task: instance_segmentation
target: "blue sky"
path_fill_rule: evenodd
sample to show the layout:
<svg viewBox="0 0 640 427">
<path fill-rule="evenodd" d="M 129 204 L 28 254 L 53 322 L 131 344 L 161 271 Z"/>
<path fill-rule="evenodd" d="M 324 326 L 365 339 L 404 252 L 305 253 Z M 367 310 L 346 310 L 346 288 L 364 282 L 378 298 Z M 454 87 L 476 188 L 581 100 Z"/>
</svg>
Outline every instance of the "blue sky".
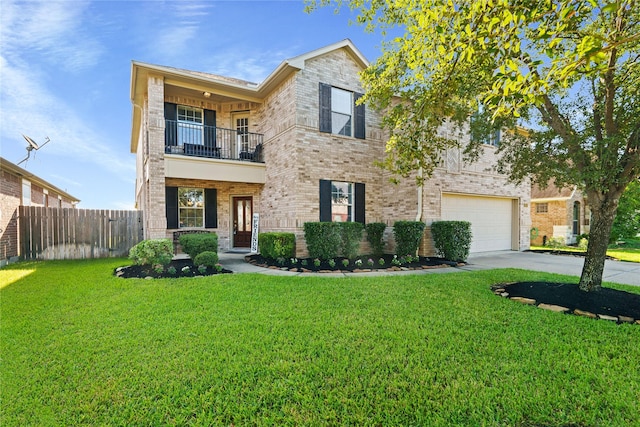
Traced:
<svg viewBox="0 0 640 427">
<path fill-rule="evenodd" d="M 135 155 L 129 151 L 132 107 L 129 97 L 131 60 L 219 74 L 260 83 L 283 60 L 349 37 L 370 62 L 380 55 L 381 35 L 366 33 L 361 26 L 348 24 L 354 15 L 345 7 L 336 15 L 333 8 L 324 8 L 306 15 L 303 0 L 273 1 L 204 1 L 108 1 L 23 1 L 0 0 L 0 156 L 16 164 L 26 156 L 24 133 L 41 144 L 47 136 L 52 140 L 21 166 L 81 200 L 79 208 L 134 209 Z"/>
</svg>

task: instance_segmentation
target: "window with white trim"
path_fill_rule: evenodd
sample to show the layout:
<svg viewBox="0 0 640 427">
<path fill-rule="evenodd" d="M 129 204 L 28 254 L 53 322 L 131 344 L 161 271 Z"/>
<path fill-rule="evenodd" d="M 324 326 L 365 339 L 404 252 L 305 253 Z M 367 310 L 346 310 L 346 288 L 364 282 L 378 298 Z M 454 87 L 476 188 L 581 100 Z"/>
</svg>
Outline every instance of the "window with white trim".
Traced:
<svg viewBox="0 0 640 427">
<path fill-rule="evenodd" d="M 23 206 L 31 206 L 31 182 L 27 180 L 23 179 L 22 182 L 22 201 L 21 201 Z"/>
<path fill-rule="evenodd" d="M 204 189 L 200 188 L 182 188 L 178 188 L 178 211 L 179 227 L 204 227 Z"/>
<path fill-rule="evenodd" d="M 202 109 L 181 105 L 177 105 L 177 125 L 178 143 L 179 145 L 188 144 L 196 144 L 203 145 L 203 111 Z"/>
<path fill-rule="evenodd" d="M 536 203 L 536 213 L 548 213 L 548 203 Z"/>
<path fill-rule="evenodd" d="M 331 119 L 332 133 L 341 135 L 352 136 L 352 108 L 353 102 L 352 97 L 352 93 L 338 88 L 332 87 L 331 90 Z"/>
<path fill-rule="evenodd" d="M 353 202 L 354 198 L 353 189 L 353 183 L 345 182 L 331 181 L 331 213 L 333 222 L 350 222 L 353 218 L 353 210 L 354 206 Z"/>
</svg>

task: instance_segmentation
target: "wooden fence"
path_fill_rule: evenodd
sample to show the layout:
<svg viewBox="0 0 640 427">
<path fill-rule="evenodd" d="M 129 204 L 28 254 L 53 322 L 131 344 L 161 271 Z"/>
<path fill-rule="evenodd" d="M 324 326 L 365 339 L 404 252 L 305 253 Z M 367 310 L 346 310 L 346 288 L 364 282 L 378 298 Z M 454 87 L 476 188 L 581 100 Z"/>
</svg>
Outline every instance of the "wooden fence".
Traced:
<svg viewBox="0 0 640 427">
<path fill-rule="evenodd" d="M 20 257 L 24 260 L 81 259 L 127 256 L 130 249 L 143 239 L 142 211 L 98 210 L 63 208 L 50 208 L 30 206 L 19 206 L 19 229 Z"/>
</svg>

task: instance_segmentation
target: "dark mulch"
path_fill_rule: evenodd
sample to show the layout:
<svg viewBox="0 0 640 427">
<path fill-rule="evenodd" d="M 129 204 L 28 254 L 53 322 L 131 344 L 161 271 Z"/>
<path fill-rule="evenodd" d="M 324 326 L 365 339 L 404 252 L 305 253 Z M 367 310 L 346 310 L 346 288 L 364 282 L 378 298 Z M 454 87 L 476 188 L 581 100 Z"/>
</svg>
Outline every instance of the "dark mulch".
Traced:
<svg viewBox="0 0 640 427">
<path fill-rule="evenodd" d="M 394 255 L 387 254 L 380 256 L 362 256 L 355 259 L 350 259 L 339 257 L 333 259 L 335 265 L 331 265 L 329 260 L 319 260 L 319 264 L 314 258 L 283 258 L 279 259 L 265 258 L 258 254 L 245 256 L 245 260 L 250 263 L 261 267 L 283 269 L 300 272 L 358 272 L 382 270 L 398 270 L 407 269 L 411 270 L 455 266 L 459 264 L 457 263 L 435 257 L 420 257 L 409 262 L 402 257 L 397 257 L 394 263 Z M 344 260 L 349 261 L 345 266 Z M 355 261 L 360 259 L 361 263 Z"/>
<path fill-rule="evenodd" d="M 536 300 L 537 304 L 543 303 L 556 305 L 568 308 L 572 312 L 577 309 L 595 314 L 601 314 L 618 317 L 623 316 L 635 319 L 640 319 L 640 294 L 607 288 L 603 288 L 597 292 L 584 292 L 580 290 L 577 284 L 565 283 L 535 282 L 519 282 L 515 283 L 498 285 L 503 288 L 511 297 L 523 297 Z M 499 286 L 495 284 L 494 289 Z"/>
<path fill-rule="evenodd" d="M 528 252 L 538 253 L 542 253 L 556 255 L 572 256 L 576 257 L 580 257 L 584 258 L 586 255 L 586 251 L 577 252 L 559 249 L 548 248 L 550 249 L 529 249 Z M 611 260 L 615 260 L 617 259 L 606 254 L 605 258 Z"/>
<path fill-rule="evenodd" d="M 233 273 L 225 268 L 220 271 L 214 268 L 208 268 L 203 273 L 194 264 L 191 259 L 180 259 L 174 260 L 159 273 L 149 266 L 132 265 L 115 269 L 114 275 L 124 278 L 175 278 L 188 277 L 207 276 L 219 274 Z M 175 273 L 170 273 L 170 267 L 175 268 Z"/>
</svg>

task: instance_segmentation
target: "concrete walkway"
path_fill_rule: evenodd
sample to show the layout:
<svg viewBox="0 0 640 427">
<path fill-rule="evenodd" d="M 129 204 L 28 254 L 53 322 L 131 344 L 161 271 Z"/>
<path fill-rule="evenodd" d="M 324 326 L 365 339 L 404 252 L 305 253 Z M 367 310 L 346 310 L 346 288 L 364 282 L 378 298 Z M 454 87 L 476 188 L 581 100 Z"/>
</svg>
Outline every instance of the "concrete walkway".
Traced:
<svg viewBox="0 0 640 427">
<path fill-rule="evenodd" d="M 219 253 L 220 262 L 223 267 L 236 273 L 254 273 L 283 276 L 316 275 L 324 277 L 375 276 L 403 275 L 408 274 L 440 274 L 467 271 L 475 271 L 499 268 L 514 268 L 555 273 L 576 276 L 580 276 L 584 260 L 584 257 L 545 254 L 541 253 L 508 251 L 499 251 L 472 255 L 465 266 L 450 268 L 440 268 L 424 270 L 416 270 L 395 272 L 379 271 L 360 273 L 303 273 L 264 268 L 255 266 L 244 261 L 245 253 L 223 252 Z M 606 260 L 603 281 L 640 286 L 640 263 L 634 263 Z"/>
</svg>

